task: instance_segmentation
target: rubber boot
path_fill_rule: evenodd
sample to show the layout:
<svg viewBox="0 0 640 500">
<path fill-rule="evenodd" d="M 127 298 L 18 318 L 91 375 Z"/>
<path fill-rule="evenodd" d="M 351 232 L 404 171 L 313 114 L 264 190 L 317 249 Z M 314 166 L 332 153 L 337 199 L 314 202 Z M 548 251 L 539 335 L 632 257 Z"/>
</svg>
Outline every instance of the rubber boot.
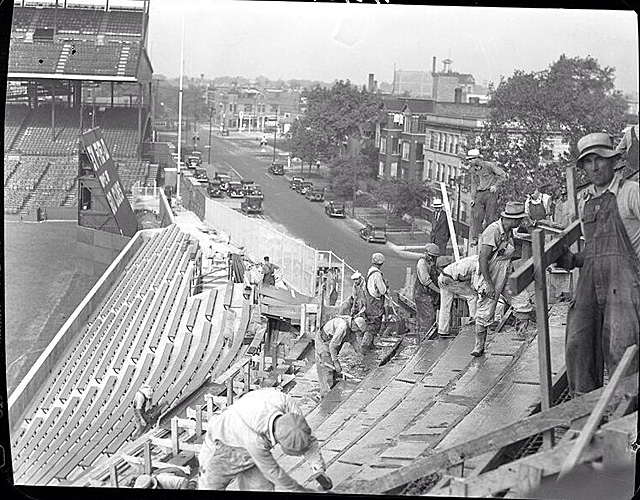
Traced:
<svg viewBox="0 0 640 500">
<path fill-rule="evenodd" d="M 362 342 L 362 346 L 363 352 L 365 352 L 372 349 L 374 340 L 373 336 L 370 332 L 365 332 L 363 336 Z"/>
<path fill-rule="evenodd" d="M 470 354 L 475 357 L 478 357 L 483 355 L 485 349 L 485 345 L 487 334 L 486 327 L 481 327 L 478 325 L 476 325 L 475 340 L 475 345 L 473 350 Z"/>
</svg>

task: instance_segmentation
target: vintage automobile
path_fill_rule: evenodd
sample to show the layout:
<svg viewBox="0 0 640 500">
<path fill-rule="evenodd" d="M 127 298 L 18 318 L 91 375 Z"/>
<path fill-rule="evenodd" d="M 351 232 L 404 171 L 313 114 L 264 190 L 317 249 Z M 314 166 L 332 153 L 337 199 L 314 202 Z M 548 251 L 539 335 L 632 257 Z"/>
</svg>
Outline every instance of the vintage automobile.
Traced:
<svg viewBox="0 0 640 500">
<path fill-rule="evenodd" d="M 313 186 L 306 190 L 305 197 L 310 201 L 324 201 L 324 193 L 325 189 L 323 188 L 317 187 L 313 187 Z"/>
<path fill-rule="evenodd" d="M 313 188 L 313 182 L 309 181 L 302 181 L 299 186 L 297 190 L 299 194 L 304 195 L 306 195 L 307 191 L 312 188 Z"/>
<path fill-rule="evenodd" d="M 223 197 L 223 192 L 221 188 L 221 183 L 219 179 L 215 178 L 208 181 L 208 193 L 210 197 L 215 198 Z"/>
<path fill-rule="evenodd" d="M 365 226 L 359 231 L 360 237 L 361 237 L 368 242 L 386 243 L 387 241 L 386 226 L 377 226 L 367 222 Z"/>
<path fill-rule="evenodd" d="M 223 191 L 227 191 L 229 182 L 231 181 L 231 176 L 227 174 L 223 173 L 216 173 L 215 178 L 217 178 L 221 183 L 221 190 Z"/>
<path fill-rule="evenodd" d="M 327 216 L 332 217 L 346 218 L 345 207 L 345 202 L 337 203 L 331 200 L 325 207 L 325 212 Z"/>
<path fill-rule="evenodd" d="M 268 172 L 274 175 L 284 175 L 284 165 L 280 163 L 272 163 L 269 167 Z"/>
<path fill-rule="evenodd" d="M 195 169 L 194 177 L 199 180 L 207 180 L 207 172 L 206 168 L 198 166 Z"/>
<path fill-rule="evenodd" d="M 227 190 L 227 195 L 232 198 L 240 198 L 244 197 L 243 187 L 241 182 L 236 181 L 232 181 L 228 183 Z"/>
<path fill-rule="evenodd" d="M 289 185 L 289 187 L 294 190 L 298 191 L 300 185 L 304 180 L 304 178 L 295 176 L 290 180 Z"/>
<path fill-rule="evenodd" d="M 262 213 L 262 201 L 263 201 L 262 197 L 250 195 L 246 195 L 241 203 L 241 210 L 247 214 L 254 213 Z"/>
</svg>

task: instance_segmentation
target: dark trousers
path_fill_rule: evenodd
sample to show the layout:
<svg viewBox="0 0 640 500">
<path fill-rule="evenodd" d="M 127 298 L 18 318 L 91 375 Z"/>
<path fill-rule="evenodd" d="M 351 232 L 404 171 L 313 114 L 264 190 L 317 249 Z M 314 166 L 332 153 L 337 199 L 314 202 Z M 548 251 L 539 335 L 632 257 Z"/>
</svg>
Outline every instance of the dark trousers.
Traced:
<svg viewBox="0 0 640 500">
<path fill-rule="evenodd" d="M 497 195 L 488 190 L 476 192 L 472 209 L 472 222 L 470 230 L 470 240 L 476 240 L 481 232 L 485 229 L 487 225 L 496 220 L 498 216 L 497 211 Z"/>
<path fill-rule="evenodd" d="M 429 330 L 434 325 L 436 314 L 432 298 L 430 294 L 423 292 L 413 294 L 416 307 L 416 313 L 417 333 L 420 340 L 424 339 Z"/>
</svg>

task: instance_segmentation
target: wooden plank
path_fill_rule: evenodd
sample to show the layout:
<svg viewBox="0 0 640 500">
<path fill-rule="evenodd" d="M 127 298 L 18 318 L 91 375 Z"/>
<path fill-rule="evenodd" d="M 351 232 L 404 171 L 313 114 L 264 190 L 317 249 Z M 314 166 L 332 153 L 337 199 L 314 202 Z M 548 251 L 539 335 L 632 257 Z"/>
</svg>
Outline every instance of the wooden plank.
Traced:
<svg viewBox="0 0 640 500">
<path fill-rule="evenodd" d="M 169 468 L 178 469 L 188 475 L 192 474 L 191 473 L 191 467 L 187 465 L 188 466 L 182 466 L 171 463 L 156 460 L 152 460 L 150 464 L 152 468 L 161 471 Z M 130 455 L 126 454 L 122 454 L 122 459 L 131 464 L 136 465 L 144 465 L 144 458 Z M 153 472 L 151 470 L 149 472 L 145 472 L 146 474 L 150 474 Z"/>
<path fill-rule="evenodd" d="M 556 406 L 474 439 L 443 450 L 425 458 L 416 460 L 410 465 L 371 481 L 361 481 L 355 480 L 344 486 L 344 492 L 356 492 L 366 494 L 386 492 L 459 462 L 462 456 L 468 459 L 511 444 L 559 425 L 565 425 L 568 421 L 590 413 L 596 404 L 602 393 L 602 389 L 598 389 Z M 622 399 L 621 392 L 636 392 L 638 386 L 637 375 L 632 375 L 624 379 L 614 400 Z"/>
<path fill-rule="evenodd" d="M 455 261 L 461 260 L 460 258 L 457 240 L 457 236 L 454 225 L 446 186 L 445 182 L 440 182 L 442 196 L 443 198 L 443 203 L 446 215 L 452 246 Z"/>
<path fill-rule="evenodd" d="M 544 257 L 542 264 L 545 269 L 559 258 L 567 247 L 579 239 L 582 233 L 581 227 L 579 221 L 574 221 L 559 235 L 557 239 L 549 243 L 545 246 Z M 514 294 L 520 294 L 534 279 L 534 271 L 533 258 L 528 258 L 509 278 L 509 286 Z"/>
<path fill-rule="evenodd" d="M 217 289 L 214 289 L 209 292 L 209 294 L 205 308 L 205 318 L 209 321 L 211 321 L 213 314 L 216 302 L 218 291 Z"/>
<path fill-rule="evenodd" d="M 538 354 L 539 366 L 541 407 L 543 411 L 548 409 L 553 405 L 552 394 L 552 384 L 548 306 L 546 276 L 546 268 L 543 264 L 544 258 L 544 234 L 542 230 L 537 229 L 532 232 L 532 256 L 534 264 L 536 314 Z M 554 431 L 552 429 L 544 433 L 545 447 L 554 447 Z"/>
<path fill-rule="evenodd" d="M 638 346 L 634 345 L 627 348 L 621 360 L 609 382 L 604 389 L 595 407 L 580 434 L 571 452 L 562 466 L 559 476 L 561 478 L 565 476 L 578 462 L 580 455 L 593 436 L 607 407 L 608 404 L 613 396 L 618 385 L 621 381 L 622 377 L 638 350 Z"/>
<path fill-rule="evenodd" d="M 243 368 L 245 366 L 251 361 L 251 357 L 246 357 L 241 360 L 226 370 L 220 375 L 213 380 L 212 381 L 213 384 L 225 384 L 226 380 L 238 374 Z"/>
<path fill-rule="evenodd" d="M 173 447 L 172 440 L 165 438 L 159 438 L 152 436 L 151 439 L 152 443 L 156 446 L 171 450 Z M 179 450 L 192 452 L 199 453 L 202 446 L 201 444 L 188 443 L 181 441 L 178 443 Z"/>
<path fill-rule="evenodd" d="M 233 289 L 234 291 L 233 282 L 229 281 L 226 286 L 225 291 L 225 293 L 223 303 L 224 308 L 227 309 L 231 306 L 233 295 Z"/>
<path fill-rule="evenodd" d="M 189 330 L 193 330 L 197 317 L 201 301 L 198 297 L 192 303 L 190 309 L 188 318 L 186 326 Z"/>
</svg>

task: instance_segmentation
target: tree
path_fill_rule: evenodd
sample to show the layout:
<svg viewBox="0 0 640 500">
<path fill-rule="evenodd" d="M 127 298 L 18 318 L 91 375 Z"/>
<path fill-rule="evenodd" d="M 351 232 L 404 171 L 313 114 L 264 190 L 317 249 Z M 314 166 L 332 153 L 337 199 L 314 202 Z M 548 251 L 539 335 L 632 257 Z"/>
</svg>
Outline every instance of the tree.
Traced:
<svg viewBox="0 0 640 500">
<path fill-rule="evenodd" d="M 312 128 L 308 125 L 307 118 L 303 118 L 295 121 L 291 127 L 290 134 L 291 139 L 289 144 L 292 155 L 301 159 L 304 166 L 304 161 L 308 161 L 309 167 L 317 159 L 319 153 L 327 143 L 327 139 L 320 130 Z"/>
<path fill-rule="evenodd" d="M 627 106 L 622 93 L 616 90 L 614 84 L 614 68 L 600 66 L 597 60 L 591 57 L 584 58 L 563 56 L 543 71 L 527 73 L 518 70 L 491 92 L 489 104 L 490 113 L 481 134 L 480 140 L 485 158 L 496 162 L 509 173 L 509 178 L 501 187 L 498 200 L 502 203 L 512 199 L 522 199 L 525 191 L 535 186 L 543 187 L 551 194 L 559 195 L 564 189 L 564 166 L 577 158 L 577 140 L 589 132 L 604 131 L 617 134 L 625 125 L 625 114 Z M 551 142 L 558 137 L 568 146 L 568 153 L 557 159 L 551 157 Z"/>
<path fill-rule="evenodd" d="M 411 215 L 417 215 L 423 202 L 426 198 L 429 190 L 428 186 L 424 183 L 395 178 L 381 180 L 375 193 L 377 199 L 386 204 L 389 211 L 399 216 L 406 214 Z"/>
<path fill-rule="evenodd" d="M 333 159 L 329 165 L 331 177 L 330 183 L 332 191 L 340 198 L 354 198 L 358 187 L 358 180 L 367 174 L 368 168 L 361 157 L 344 156 Z"/>
</svg>

